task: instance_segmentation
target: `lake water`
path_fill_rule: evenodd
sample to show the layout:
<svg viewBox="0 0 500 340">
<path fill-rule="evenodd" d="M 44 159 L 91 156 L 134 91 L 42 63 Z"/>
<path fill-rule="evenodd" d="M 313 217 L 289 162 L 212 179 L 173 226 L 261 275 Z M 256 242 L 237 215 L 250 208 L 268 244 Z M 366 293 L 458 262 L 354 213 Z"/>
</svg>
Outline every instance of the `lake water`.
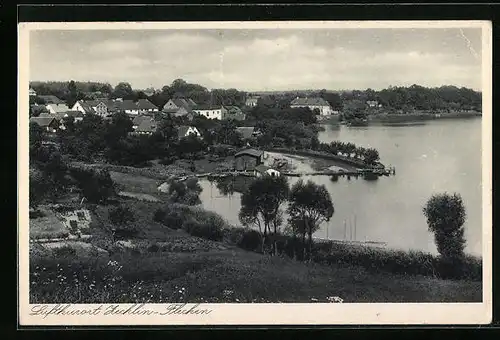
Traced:
<svg viewBox="0 0 500 340">
<path fill-rule="evenodd" d="M 329 239 L 386 242 L 388 247 L 407 250 L 412 249 L 436 253 L 433 234 L 428 231 L 422 208 L 433 193 L 456 192 L 462 195 L 467 213 L 465 232 L 467 241 L 466 252 L 476 255 L 481 255 L 482 208 L 481 159 L 481 118 L 459 120 L 444 120 L 430 121 L 424 125 L 404 126 L 377 126 L 363 127 L 325 126 L 326 130 L 319 133 L 320 141 L 329 143 L 335 139 L 377 149 L 384 164 L 395 166 L 397 175 L 388 177 L 380 177 L 376 182 L 342 177 L 336 182 L 331 182 L 328 176 L 301 177 L 305 180 L 312 179 L 317 183 L 326 185 L 334 203 L 335 212 L 329 223 L 324 223 L 315 236 Z M 225 196 L 217 188 L 216 184 L 203 179 L 200 183 L 204 189 L 201 195 L 202 203 L 206 209 L 216 211 L 233 224 L 239 225 L 238 214 L 240 207 L 240 194 Z M 288 178 L 292 185 L 298 178 Z"/>
</svg>

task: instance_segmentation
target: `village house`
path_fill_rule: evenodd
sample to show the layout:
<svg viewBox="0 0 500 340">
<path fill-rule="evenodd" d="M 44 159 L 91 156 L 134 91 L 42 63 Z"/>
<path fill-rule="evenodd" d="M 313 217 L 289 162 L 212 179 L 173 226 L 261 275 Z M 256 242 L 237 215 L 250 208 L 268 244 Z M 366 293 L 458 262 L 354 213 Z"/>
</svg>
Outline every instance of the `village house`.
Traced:
<svg viewBox="0 0 500 340">
<path fill-rule="evenodd" d="M 143 119 L 131 134 L 140 135 L 151 135 L 156 132 L 158 127 L 157 122 L 153 119 L 149 117 L 148 118 L 150 119 Z"/>
<path fill-rule="evenodd" d="M 196 113 L 200 115 L 204 116 L 208 119 L 212 119 L 223 120 L 223 119 L 226 115 L 228 111 L 224 106 L 220 105 L 207 105 L 205 106 L 201 106 L 194 109 L 192 110 Z"/>
<path fill-rule="evenodd" d="M 382 106 L 378 101 L 374 100 L 370 100 L 366 102 L 367 106 L 371 108 L 378 107 L 382 107 Z"/>
<path fill-rule="evenodd" d="M 82 112 L 75 110 L 76 111 L 71 110 L 64 113 L 64 118 L 70 117 L 74 118 L 75 123 L 76 122 L 79 122 L 83 120 L 84 115 Z"/>
<path fill-rule="evenodd" d="M 95 113 L 95 112 L 91 105 L 86 101 L 85 101 L 80 100 L 76 102 L 71 109 L 71 111 L 78 111 L 84 114 L 88 114 Z"/>
<path fill-rule="evenodd" d="M 193 100 L 189 99 L 179 98 L 174 98 L 176 99 L 171 99 L 163 106 L 162 111 L 166 113 L 174 113 L 178 111 L 179 109 L 183 108 L 187 110 L 188 111 L 196 107 L 197 105 Z"/>
<path fill-rule="evenodd" d="M 37 97 L 43 100 L 45 104 L 64 104 L 64 101 L 53 95 L 38 95 Z"/>
<path fill-rule="evenodd" d="M 157 106 L 150 102 L 149 100 L 145 99 L 139 99 L 136 104 L 139 111 L 139 113 L 155 113 L 159 111 Z"/>
<path fill-rule="evenodd" d="M 263 151 L 258 150 L 254 149 L 247 149 L 239 152 L 235 154 L 235 170 L 240 171 L 254 171 L 255 167 L 263 163 Z"/>
<path fill-rule="evenodd" d="M 135 131 L 140 124 L 141 126 L 142 121 L 146 120 L 150 120 L 153 119 L 149 116 L 140 115 L 133 118 L 132 123 L 132 127 Z"/>
<path fill-rule="evenodd" d="M 333 111 L 331 105 L 327 101 L 322 98 L 318 97 L 298 97 L 290 103 L 290 107 L 293 108 L 308 107 L 312 111 L 318 109 L 320 115 L 325 116 L 332 115 Z"/>
<path fill-rule="evenodd" d="M 139 109 L 136 103 L 132 100 L 127 100 L 118 99 L 114 102 L 116 110 L 117 111 L 122 112 L 128 115 L 130 115 L 134 116 L 139 114 Z"/>
<path fill-rule="evenodd" d="M 36 91 L 32 88 L 30 86 L 29 90 L 29 94 L 30 98 L 32 96 L 37 96 L 37 95 Z"/>
<path fill-rule="evenodd" d="M 240 133 L 243 139 L 249 139 L 257 137 L 260 135 L 260 132 L 253 127 L 237 127 L 236 130 L 239 134 Z"/>
<path fill-rule="evenodd" d="M 52 117 L 48 117 L 44 116 L 45 117 L 31 117 L 29 121 L 31 122 L 29 123 L 34 123 L 38 124 L 41 128 L 45 129 L 47 132 L 51 133 L 55 133 L 59 127 L 59 122 L 56 118 Z"/>
<path fill-rule="evenodd" d="M 178 131 L 178 135 L 179 139 L 187 137 L 190 135 L 194 135 L 198 137 L 201 137 L 201 134 L 197 128 L 193 126 L 179 126 Z"/>
<path fill-rule="evenodd" d="M 104 101 L 97 100 L 95 101 L 88 101 L 88 103 L 92 108 L 95 114 L 96 114 L 102 117 L 108 115 L 108 107 Z"/>
<path fill-rule="evenodd" d="M 257 106 L 259 97 L 257 96 L 251 96 L 246 99 L 245 104 L 248 107 L 253 107 Z"/>
<path fill-rule="evenodd" d="M 236 106 L 224 106 L 227 110 L 222 119 L 227 120 L 231 120 L 242 121 L 246 119 L 246 115 L 242 112 L 240 108 Z"/>
<path fill-rule="evenodd" d="M 195 114 L 191 108 L 187 108 L 181 107 L 176 111 L 172 113 L 165 112 L 168 114 L 170 114 L 175 117 L 185 117 L 189 120 L 191 120 L 193 119 Z"/>
<path fill-rule="evenodd" d="M 254 175 L 257 177 L 269 176 L 274 177 L 278 177 L 280 176 L 280 172 L 277 170 L 271 168 L 262 164 L 258 165 L 257 165 L 254 170 Z"/>
<path fill-rule="evenodd" d="M 49 113 L 54 114 L 65 112 L 70 110 L 70 108 L 65 104 L 49 104 L 45 106 L 47 107 L 46 108 Z"/>
</svg>

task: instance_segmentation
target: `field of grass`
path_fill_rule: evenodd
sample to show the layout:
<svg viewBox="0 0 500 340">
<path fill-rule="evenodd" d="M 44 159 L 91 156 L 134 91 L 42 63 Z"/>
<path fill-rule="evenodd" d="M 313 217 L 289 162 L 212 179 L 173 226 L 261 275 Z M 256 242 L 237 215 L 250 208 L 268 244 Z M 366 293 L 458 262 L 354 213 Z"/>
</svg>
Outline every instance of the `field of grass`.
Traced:
<svg viewBox="0 0 500 340">
<path fill-rule="evenodd" d="M 64 238 L 69 236 L 69 231 L 66 227 L 56 216 L 53 212 L 40 206 L 39 210 L 43 215 L 35 218 L 30 218 L 30 223 L 29 227 L 30 231 L 30 239 L 47 239 Z"/>
<path fill-rule="evenodd" d="M 202 252 L 186 252 L 164 248 L 143 247 L 142 250 L 123 250 L 104 257 L 77 257 L 70 252 L 58 257 L 32 257 L 30 266 L 31 274 L 30 303 L 122 303 L 201 302 L 301 302 L 327 302 L 328 297 L 338 296 L 346 302 L 458 302 L 481 301 L 481 282 L 451 281 L 418 276 L 368 272 L 363 268 L 354 266 L 347 268 L 311 263 L 307 264 L 280 257 L 263 255 L 234 248 L 224 250 L 214 249 Z"/>
<path fill-rule="evenodd" d="M 158 187 L 162 182 L 162 181 L 143 176 L 128 173 L 124 173 L 115 171 L 110 171 L 110 175 L 113 181 L 116 183 L 119 190 L 117 191 L 122 191 L 138 193 L 154 194 L 158 194 Z"/>
</svg>

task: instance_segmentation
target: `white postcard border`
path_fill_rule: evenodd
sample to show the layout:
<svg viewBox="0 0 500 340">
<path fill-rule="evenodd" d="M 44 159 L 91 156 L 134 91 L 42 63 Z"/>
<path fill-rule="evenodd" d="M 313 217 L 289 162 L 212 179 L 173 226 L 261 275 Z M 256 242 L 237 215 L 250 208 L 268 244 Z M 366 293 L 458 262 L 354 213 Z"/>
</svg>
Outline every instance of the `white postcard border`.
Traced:
<svg viewBox="0 0 500 340">
<path fill-rule="evenodd" d="M 328 21 L 300 22 L 287 21 L 273 22 L 247 22 L 236 22 L 99 22 L 19 23 L 18 29 L 18 194 L 19 314 L 19 325 L 209 325 L 280 325 L 403 324 L 486 324 L 491 322 L 492 314 L 492 142 L 492 36 L 491 22 L 486 21 L 354 21 L 332 22 Z M 169 305 L 149 304 L 136 307 L 138 311 L 156 313 L 149 315 L 132 314 L 116 315 L 105 315 L 101 313 L 94 315 L 49 315 L 45 317 L 29 314 L 38 307 L 29 303 L 29 236 L 28 187 L 29 183 L 28 133 L 29 41 L 29 31 L 34 30 L 145 29 L 258 29 L 363 28 L 459 28 L 469 27 L 482 28 L 482 72 L 483 89 L 482 147 L 483 251 L 483 303 L 398 303 L 292 304 L 204 304 L 195 307 L 200 310 L 210 310 L 209 314 L 175 314 L 161 315 Z M 104 310 L 113 304 L 75 304 L 67 306 L 58 306 L 66 311 L 95 309 L 99 307 Z M 126 303 L 119 308 L 127 308 L 134 305 Z M 184 306 L 185 311 L 195 305 Z M 48 310 L 56 305 L 45 305 Z"/>
</svg>

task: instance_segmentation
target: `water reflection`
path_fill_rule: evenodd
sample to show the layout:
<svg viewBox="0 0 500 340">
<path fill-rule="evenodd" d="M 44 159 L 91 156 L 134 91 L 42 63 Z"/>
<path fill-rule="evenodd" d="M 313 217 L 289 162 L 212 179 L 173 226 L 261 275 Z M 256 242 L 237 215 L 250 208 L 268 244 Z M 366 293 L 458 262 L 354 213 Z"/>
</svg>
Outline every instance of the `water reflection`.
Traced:
<svg viewBox="0 0 500 340">
<path fill-rule="evenodd" d="M 370 181 L 362 177 L 340 178 L 333 182 L 329 176 L 302 177 L 303 181 L 310 179 L 319 184 L 324 184 L 330 193 L 335 207 L 335 212 L 330 222 L 323 224 L 315 236 L 332 239 L 383 242 L 394 248 L 423 250 L 436 253 L 433 236 L 427 229 L 426 221 L 422 213 L 422 207 L 431 195 L 438 192 L 459 192 L 463 197 L 467 212 L 467 220 L 465 226 L 465 234 L 467 241 L 466 252 L 481 255 L 482 222 L 481 183 L 481 119 L 474 120 L 434 121 L 428 124 L 408 127 L 399 127 L 376 126 L 361 129 L 344 127 L 334 128 L 327 126 L 325 130 L 319 133 L 319 141 L 328 142 L 338 139 L 367 147 L 373 147 L 379 150 L 384 163 L 396 166 L 397 176 L 383 177 Z M 205 208 L 219 213 L 233 224 L 239 225 L 238 215 L 241 194 L 253 180 L 248 177 L 230 177 L 211 181 L 205 180 L 199 181 L 203 188 L 201 199 Z M 300 178 L 288 177 L 290 186 Z"/>
</svg>

